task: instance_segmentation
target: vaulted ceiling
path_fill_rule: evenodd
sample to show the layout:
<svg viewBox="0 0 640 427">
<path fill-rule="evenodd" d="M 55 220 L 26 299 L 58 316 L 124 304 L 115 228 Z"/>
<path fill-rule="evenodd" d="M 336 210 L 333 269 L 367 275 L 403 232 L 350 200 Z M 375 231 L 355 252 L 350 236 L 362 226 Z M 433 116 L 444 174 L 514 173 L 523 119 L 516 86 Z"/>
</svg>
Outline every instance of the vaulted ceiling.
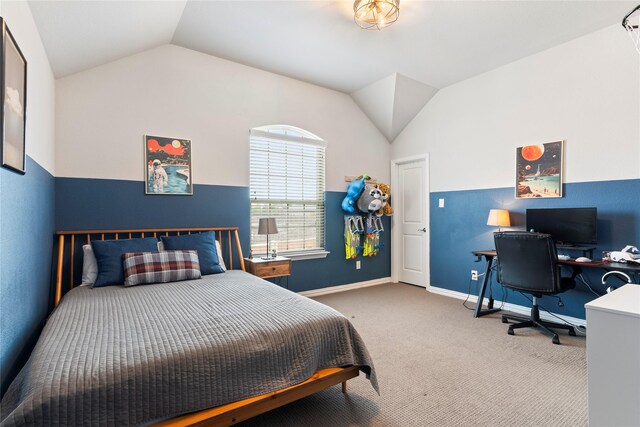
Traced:
<svg viewBox="0 0 640 427">
<path fill-rule="evenodd" d="M 637 1 L 438 1 L 402 0 L 399 21 L 382 31 L 361 30 L 353 21 L 352 1 L 44 1 L 29 0 L 30 7 L 56 77 L 62 77 L 158 46 L 170 43 L 350 94 L 389 140 L 393 139 L 437 90 L 444 87 L 620 21 L 624 15 L 636 5 Z"/>
</svg>

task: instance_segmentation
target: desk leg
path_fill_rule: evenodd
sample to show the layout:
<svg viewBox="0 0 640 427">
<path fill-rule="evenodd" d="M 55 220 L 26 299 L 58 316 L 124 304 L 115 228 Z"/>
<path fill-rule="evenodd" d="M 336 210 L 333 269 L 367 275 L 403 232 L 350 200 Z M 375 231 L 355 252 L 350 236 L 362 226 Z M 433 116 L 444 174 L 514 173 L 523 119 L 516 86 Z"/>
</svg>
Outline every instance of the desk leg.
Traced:
<svg viewBox="0 0 640 427">
<path fill-rule="evenodd" d="M 489 255 L 484 255 L 486 261 L 486 265 L 484 274 L 482 282 L 480 288 L 478 298 L 474 312 L 474 317 L 476 318 L 499 311 L 500 311 L 500 308 L 493 308 L 494 299 L 490 298 L 489 300 L 488 309 L 482 311 L 482 306 L 489 278 L 489 274 L 492 266 L 494 257 Z"/>
</svg>

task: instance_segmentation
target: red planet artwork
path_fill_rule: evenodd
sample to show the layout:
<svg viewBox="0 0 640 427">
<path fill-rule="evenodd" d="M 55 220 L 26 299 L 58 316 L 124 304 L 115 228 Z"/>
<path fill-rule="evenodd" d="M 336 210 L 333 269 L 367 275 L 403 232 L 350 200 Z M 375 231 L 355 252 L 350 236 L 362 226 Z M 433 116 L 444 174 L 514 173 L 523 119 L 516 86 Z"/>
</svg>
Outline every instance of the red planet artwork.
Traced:
<svg viewBox="0 0 640 427">
<path fill-rule="evenodd" d="M 145 145 L 145 194 L 193 195 L 193 186 L 191 178 L 191 140 L 174 138 L 145 135 L 144 139 Z"/>
<path fill-rule="evenodd" d="M 516 148 L 516 198 L 539 198 L 562 197 L 563 141 L 557 141 L 548 143 L 524 146 Z"/>
</svg>

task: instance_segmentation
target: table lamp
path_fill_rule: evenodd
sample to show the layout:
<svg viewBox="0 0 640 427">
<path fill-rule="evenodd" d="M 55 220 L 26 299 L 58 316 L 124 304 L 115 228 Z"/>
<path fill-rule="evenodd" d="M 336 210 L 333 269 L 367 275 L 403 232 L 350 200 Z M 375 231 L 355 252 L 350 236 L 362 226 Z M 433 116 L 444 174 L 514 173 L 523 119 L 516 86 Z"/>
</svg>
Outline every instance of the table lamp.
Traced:
<svg viewBox="0 0 640 427">
<path fill-rule="evenodd" d="M 510 220 L 509 211 L 501 209 L 490 209 L 487 221 L 487 225 L 494 226 L 498 226 L 498 232 L 501 232 L 500 226 L 506 226 L 507 227 L 511 225 Z"/>
<path fill-rule="evenodd" d="M 269 246 L 269 234 L 278 234 L 278 231 L 276 223 L 275 218 L 260 218 L 259 220 L 258 235 L 267 235 L 267 255 L 265 259 L 270 259 Z"/>
</svg>

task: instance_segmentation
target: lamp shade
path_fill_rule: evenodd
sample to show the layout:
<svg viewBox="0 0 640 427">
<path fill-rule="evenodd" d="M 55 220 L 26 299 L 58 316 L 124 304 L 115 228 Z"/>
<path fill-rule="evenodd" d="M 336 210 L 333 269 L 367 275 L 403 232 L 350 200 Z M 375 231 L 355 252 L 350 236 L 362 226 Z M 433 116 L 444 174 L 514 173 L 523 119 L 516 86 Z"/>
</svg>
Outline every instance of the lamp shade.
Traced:
<svg viewBox="0 0 640 427">
<path fill-rule="evenodd" d="M 496 209 L 491 209 L 489 213 L 487 221 L 487 225 L 494 226 L 510 226 L 510 218 L 508 210 Z"/>
<path fill-rule="evenodd" d="M 278 231 L 275 218 L 259 218 L 258 235 L 262 235 L 277 234 Z"/>
</svg>

